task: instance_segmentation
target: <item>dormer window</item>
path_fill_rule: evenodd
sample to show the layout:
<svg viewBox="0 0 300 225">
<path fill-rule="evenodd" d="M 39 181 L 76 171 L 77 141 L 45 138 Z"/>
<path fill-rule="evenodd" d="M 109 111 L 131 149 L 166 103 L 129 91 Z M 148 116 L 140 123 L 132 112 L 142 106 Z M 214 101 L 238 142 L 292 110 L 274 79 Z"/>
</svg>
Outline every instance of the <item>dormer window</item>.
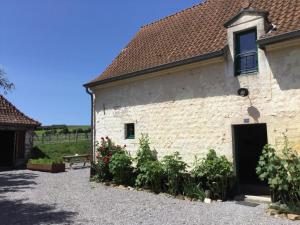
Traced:
<svg viewBox="0 0 300 225">
<path fill-rule="evenodd" d="M 243 32 L 237 33 L 235 35 L 235 74 L 236 76 L 246 74 L 253 73 L 258 71 L 258 50 L 256 40 L 257 42 L 257 34 L 256 29 L 252 29 Z"/>
</svg>

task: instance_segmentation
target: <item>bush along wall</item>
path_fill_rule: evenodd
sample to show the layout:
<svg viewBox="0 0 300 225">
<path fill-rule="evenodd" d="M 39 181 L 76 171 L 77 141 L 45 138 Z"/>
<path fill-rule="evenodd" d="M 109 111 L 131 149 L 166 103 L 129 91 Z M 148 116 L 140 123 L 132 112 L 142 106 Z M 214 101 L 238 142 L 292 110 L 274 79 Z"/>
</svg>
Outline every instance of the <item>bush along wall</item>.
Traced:
<svg viewBox="0 0 300 225">
<path fill-rule="evenodd" d="M 262 181 L 267 181 L 269 186 L 272 193 L 272 199 L 275 204 L 271 205 L 272 207 L 280 212 L 285 213 L 293 213 L 300 214 L 300 158 L 296 151 L 295 151 L 289 146 L 287 138 L 285 136 L 285 143 L 284 148 L 280 151 L 275 150 L 271 145 L 266 145 L 264 148 L 257 167 L 256 171 Z"/>
<path fill-rule="evenodd" d="M 185 196 L 191 199 L 195 199 L 203 201 L 205 197 L 205 191 L 210 193 L 210 198 L 217 200 L 218 199 L 226 200 L 229 181 L 233 176 L 233 168 L 231 163 L 223 156 L 219 157 L 214 150 L 209 150 L 207 156 L 202 160 L 196 160 L 192 169 L 188 172 L 188 166 L 183 160 L 178 152 L 163 157 L 161 161 L 158 160 L 156 151 L 151 149 L 148 135 L 142 135 L 139 141 L 139 147 L 135 158 L 132 158 L 126 150 L 126 146 L 115 145 L 109 137 L 103 138 L 97 146 L 96 157 L 96 161 L 92 167 L 95 174 L 92 180 L 102 182 L 111 182 L 120 185 L 127 185 L 149 190 L 156 193 L 165 192 L 171 195 L 178 196 L 176 195 Z"/>
</svg>

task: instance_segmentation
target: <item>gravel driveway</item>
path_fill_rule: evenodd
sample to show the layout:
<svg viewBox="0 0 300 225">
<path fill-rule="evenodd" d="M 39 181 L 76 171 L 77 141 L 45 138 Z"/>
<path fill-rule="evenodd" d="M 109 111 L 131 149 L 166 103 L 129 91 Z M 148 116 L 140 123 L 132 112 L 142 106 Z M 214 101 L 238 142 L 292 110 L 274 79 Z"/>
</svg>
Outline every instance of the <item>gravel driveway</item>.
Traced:
<svg viewBox="0 0 300 225">
<path fill-rule="evenodd" d="M 89 173 L 89 169 L 75 169 L 66 173 L 54 174 L 42 173 L 25 170 L 0 172 L 0 225 L 21 224 L 31 225 L 44 224 L 79 224 L 128 225 L 143 224 L 148 225 L 171 224 L 188 224 L 192 225 L 229 224 L 245 225 L 268 224 L 298 224 L 300 223 L 268 217 L 264 212 L 266 205 L 260 205 L 256 207 L 252 207 L 239 205 L 233 202 L 206 204 L 198 202 L 192 202 L 170 198 L 163 195 L 157 195 L 145 192 L 132 191 L 103 186 L 102 184 L 89 183 L 88 179 Z"/>
</svg>

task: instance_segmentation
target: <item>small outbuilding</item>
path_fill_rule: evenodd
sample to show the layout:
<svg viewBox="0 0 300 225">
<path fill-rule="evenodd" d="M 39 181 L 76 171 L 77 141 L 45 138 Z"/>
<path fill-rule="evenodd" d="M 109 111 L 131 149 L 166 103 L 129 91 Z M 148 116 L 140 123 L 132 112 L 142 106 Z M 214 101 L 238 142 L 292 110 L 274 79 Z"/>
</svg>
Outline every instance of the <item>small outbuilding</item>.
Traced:
<svg viewBox="0 0 300 225">
<path fill-rule="evenodd" d="M 20 111 L 11 103 L 0 94 L 0 169 L 7 168 L 14 168 L 23 166 L 29 158 L 33 147 L 33 133 L 34 129 L 42 124 L 32 119 L 25 115 Z"/>
</svg>

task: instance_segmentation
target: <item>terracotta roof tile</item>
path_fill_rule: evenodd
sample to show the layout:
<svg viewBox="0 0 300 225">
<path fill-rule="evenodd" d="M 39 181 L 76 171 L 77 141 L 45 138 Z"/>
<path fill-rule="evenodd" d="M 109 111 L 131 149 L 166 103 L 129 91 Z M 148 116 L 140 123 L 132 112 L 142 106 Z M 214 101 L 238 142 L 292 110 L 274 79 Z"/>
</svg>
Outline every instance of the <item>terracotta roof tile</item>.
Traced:
<svg viewBox="0 0 300 225">
<path fill-rule="evenodd" d="M 224 0 L 208 0 L 204 2 L 182 11 L 142 27 L 136 35 L 126 47 L 121 52 L 107 69 L 98 77 L 91 82 L 103 80 L 167 64 L 203 55 L 224 49 L 227 44 L 227 32 L 224 23 L 231 19 L 241 11 L 247 4 L 252 8 L 269 12 L 268 20 L 277 26 L 277 30 L 264 36 L 269 37 L 293 31 L 300 29 L 300 0 Z"/>
<path fill-rule="evenodd" d="M 0 126 L 5 125 L 27 126 L 29 126 L 36 127 L 41 125 L 40 123 L 32 119 L 25 115 L 20 111 L 11 103 L 1 95 L 0 96 Z"/>
</svg>

